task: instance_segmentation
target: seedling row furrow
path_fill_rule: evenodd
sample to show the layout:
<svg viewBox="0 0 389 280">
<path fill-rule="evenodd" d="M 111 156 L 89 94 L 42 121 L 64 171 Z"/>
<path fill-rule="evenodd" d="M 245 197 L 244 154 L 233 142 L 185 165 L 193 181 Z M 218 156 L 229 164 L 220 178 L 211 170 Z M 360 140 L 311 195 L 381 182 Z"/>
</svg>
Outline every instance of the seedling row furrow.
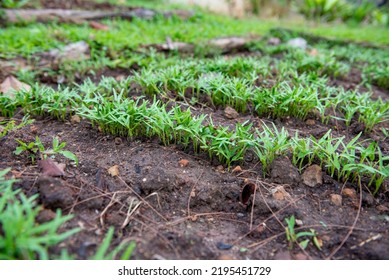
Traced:
<svg viewBox="0 0 389 280">
<path fill-rule="evenodd" d="M 377 144 L 373 142 L 366 149 L 361 143 L 357 143 L 360 134 L 346 145 L 343 138 L 333 138 L 330 131 L 319 139 L 311 138 L 300 138 L 297 134 L 291 138 L 284 128 L 278 130 L 275 126 L 269 127 L 263 124 L 261 129 L 253 128 L 251 124 L 238 124 L 232 131 L 226 127 L 215 127 L 209 117 L 202 115 L 195 117 L 191 115 L 190 109 L 186 110 L 177 107 L 167 110 L 166 105 L 155 99 L 151 102 L 143 99 L 134 100 L 126 97 L 123 90 L 119 94 L 115 89 L 111 94 L 107 92 L 99 93 L 88 92 L 84 94 L 75 90 L 58 92 L 50 89 L 41 89 L 36 87 L 29 92 L 18 92 L 13 105 L 33 114 L 39 114 L 48 113 L 60 119 L 64 119 L 69 113 L 79 115 L 91 121 L 94 125 L 98 125 L 105 133 L 133 138 L 134 137 L 158 138 L 164 145 L 180 144 L 187 148 L 192 146 L 196 153 L 202 151 L 208 154 L 210 158 L 216 157 L 220 162 L 224 163 L 229 167 L 235 162 L 242 161 L 248 151 L 253 152 L 261 163 L 263 174 L 267 174 L 271 164 L 277 156 L 292 153 L 292 163 L 301 170 L 316 161 L 332 176 L 342 180 L 357 180 L 361 178 L 370 178 L 369 185 L 373 185 L 376 193 L 385 179 L 389 176 L 387 166 L 388 157 L 383 156 Z M 303 89 L 289 89 L 295 97 L 301 93 Z M 297 111 L 300 104 L 289 107 Z M 315 99 L 310 98 L 309 102 Z"/>
</svg>

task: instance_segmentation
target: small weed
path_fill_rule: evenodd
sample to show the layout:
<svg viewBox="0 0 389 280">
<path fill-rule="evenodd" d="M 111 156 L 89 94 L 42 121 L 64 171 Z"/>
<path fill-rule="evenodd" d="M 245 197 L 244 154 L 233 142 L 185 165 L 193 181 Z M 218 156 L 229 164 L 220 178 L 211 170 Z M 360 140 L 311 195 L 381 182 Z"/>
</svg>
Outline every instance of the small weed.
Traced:
<svg viewBox="0 0 389 280">
<path fill-rule="evenodd" d="M 289 250 L 293 250 L 294 244 L 298 244 L 297 245 L 304 250 L 305 250 L 309 244 L 309 243 L 311 239 L 314 245 L 315 245 L 317 249 L 321 250 L 321 244 L 317 236 L 316 230 L 310 229 L 310 231 L 304 231 L 296 232 L 295 227 L 296 221 L 294 215 L 293 215 L 289 218 L 285 218 L 285 221 L 287 225 L 285 228 L 285 232 L 287 240 L 289 243 Z"/>
<path fill-rule="evenodd" d="M 52 148 L 47 150 L 46 150 L 43 144 L 37 135 L 34 142 L 26 143 L 18 139 L 14 139 L 19 143 L 19 145 L 14 152 L 15 155 L 19 155 L 24 152 L 28 152 L 33 164 L 35 162 L 36 158 L 40 156 L 44 159 L 49 156 L 53 156 L 57 154 L 60 154 L 69 159 L 74 161 L 78 165 L 78 159 L 75 154 L 67 150 L 63 150 L 66 145 L 66 142 L 59 143 L 58 137 L 53 137 Z"/>
</svg>

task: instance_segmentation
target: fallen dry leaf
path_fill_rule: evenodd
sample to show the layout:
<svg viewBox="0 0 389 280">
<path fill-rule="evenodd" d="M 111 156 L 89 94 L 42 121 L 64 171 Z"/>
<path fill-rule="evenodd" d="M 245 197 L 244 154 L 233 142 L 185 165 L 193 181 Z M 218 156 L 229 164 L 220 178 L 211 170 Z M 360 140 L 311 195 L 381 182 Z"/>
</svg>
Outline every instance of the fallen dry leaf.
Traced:
<svg viewBox="0 0 389 280">
<path fill-rule="evenodd" d="M 41 54 L 42 58 L 48 59 L 55 64 L 59 63 L 63 61 L 78 61 L 82 60 L 87 59 L 90 57 L 90 48 L 88 44 L 86 42 L 82 41 L 77 41 L 79 42 L 72 43 L 67 45 L 60 49 L 53 49 L 47 52 L 45 52 Z M 44 60 L 45 59 L 42 59 L 42 64 Z"/>
<path fill-rule="evenodd" d="M 115 165 L 111 167 L 108 169 L 108 172 L 112 177 L 120 175 L 119 174 L 119 166 L 117 165 Z"/>
<path fill-rule="evenodd" d="M 3 94 L 12 98 L 15 96 L 15 92 L 22 90 L 26 90 L 27 91 L 31 89 L 31 87 L 27 84 L 21 82 L 13 76 L 11 75 L 12 76 L 8 76 L 0 85 L 0 92 L 4 93 Z"/>
<path fill-rule="evenodd" d="M 47 159 L 41 160 L 38 161 L 38 165 L 41 170 L 42 174 L 47 176 L 56 177 L 64 176 L 65 174 L 64 170 L 66 166 L 67 165 L 61 164 L 59 164 L 53 161 L 52 159 L 48 158 Z"/>
<path fill-rule="evenodd" d="M 110 28 L 106 25 L 103 24 L 96 21 L 90 21 L 89 24 L 89 26 L 93 28 L 93 29 L 100 30 L 108 31 Z"/>
<path fill-rule="evenodd" d="M 232 173 L 237 173 L 242 172 L 242 169 L 239 165 L 235 167 L 232 171 Z"/>
</svg>

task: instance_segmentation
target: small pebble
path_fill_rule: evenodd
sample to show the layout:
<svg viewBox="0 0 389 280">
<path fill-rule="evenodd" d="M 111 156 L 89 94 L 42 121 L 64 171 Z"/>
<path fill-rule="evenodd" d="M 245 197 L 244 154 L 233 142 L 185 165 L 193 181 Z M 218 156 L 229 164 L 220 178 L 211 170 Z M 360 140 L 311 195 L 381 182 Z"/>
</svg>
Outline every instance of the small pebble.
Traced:
<svg viewBox="0 0 389 280">
<path fill-rule="evenodd" d="M 115 144 L 118 145 L 122 144 L 122 139 L 120 137 L 116 137 L 114 140 Z"/>
<path fill-rule="evenodd" d="M 339 206 L 343 205 L 342 204 L 342 196 L 337 194 L 331 194 L 331 201 L 334 205 Z"/>
</svg>

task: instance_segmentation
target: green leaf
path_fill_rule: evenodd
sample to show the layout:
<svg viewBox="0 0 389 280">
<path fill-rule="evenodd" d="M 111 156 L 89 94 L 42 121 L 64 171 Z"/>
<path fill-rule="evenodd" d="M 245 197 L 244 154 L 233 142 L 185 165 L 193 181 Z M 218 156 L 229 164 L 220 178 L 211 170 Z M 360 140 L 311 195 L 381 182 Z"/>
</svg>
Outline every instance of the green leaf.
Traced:
<svg viewBox="0 0 389 280">
<path fill-rule="evenodd" d="M 78 164 L 78 160 L 77 156 L 73 153 L 69 151 L 59 151 L 59 153 L 63 155 L 65 157 L 69 159 L 74 161 L 76 164 L 77 166 Z"/>
<path fill-rule="evenodd" d="M 92 258 L 94 260 L 101 260 L 105 259 L 105 255 L 108 249 L 110 244 L 113 237 L 114 232 L 114 228 L 112 227 L 110 227 L 103 241 L 95 254 Z"/>
<path fill-rule="evenodd" d="M 57 137 L 54 137 L 53 140 L 52 144 L 53 148 L 53 150 L 56 150 L 59 144 L 59 141 Z"/>
<path fill-rule="evenodd" d="M 18 146 L 14 152 L 15 155 L 20 155 L 23 151 L 27 150 L 23 147 L 21 146 Z"/>
<path fill-rule="evenodd" d="M 123 253 L 120 258 L 122 260 L 129 260 L 136 246 L 135 242 L 131 242 L 127 247 L 125 251 Z"/>
<path fill-rule="evenodd" d="M 307 238 L 306 240 L 299 242 L 300 247 L 305 250 L 307 247 L 309 243 L 309 241 Z"/>
<path fill-rule="evenodd" d="M 319 241 L 315 235 L 313 238 L 313 242 L 316 247 L 320 250 L 321 250 L 321 245 Z"/>
<path fill-rule="evenodd" d="M 315 236 L 315 234 L 311 232 L 303 231 L 305 232 L 300 232 L 296 234 L 296 239 L 300 238 L 301 237 L 310 237 Z"/>
</svg>

